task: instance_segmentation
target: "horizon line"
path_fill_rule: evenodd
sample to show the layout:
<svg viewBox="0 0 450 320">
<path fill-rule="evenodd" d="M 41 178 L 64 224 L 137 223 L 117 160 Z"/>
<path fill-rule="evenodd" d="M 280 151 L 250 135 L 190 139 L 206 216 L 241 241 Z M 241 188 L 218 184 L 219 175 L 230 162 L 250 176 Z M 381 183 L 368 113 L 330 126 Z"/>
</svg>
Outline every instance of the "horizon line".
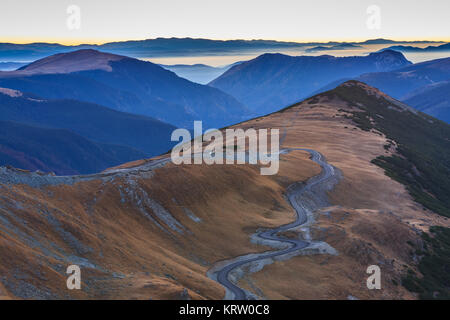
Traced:
<svg viewBox="0 0 450 320">
<path fill-rule="evenodd" d="M 79 41 L 75 41 L 62 39 L 51 39 L 21 40 L 7 39 L 3 40 L 0 37 L 0 43 L 5 44 L 7 43 L 12 44 L 21 44 L 23 45 L 40 43 L 51 44 L 58 44 L 68 46 L 93 45 L 100 46 L 109 43 L 135 41 L 141 41 L 163 39 L 186 39 L 199 40 L 226 41 L 273 41 L 283 43 L 314 44 L 323 44 L 335 42 L 342 43 L 363 43 L 372 40 L 383 40 L 394 41 L 400 43 L 421 43 L 419 42 L 428 43 L 449 43 L 450 40 L 436 39 L 425 39 L 420 40 L 416 39 L 412 40 L 388 38 L 383 37 L 362 39 L 342 39 L 338 40 L 334 39 L 300 40 L 277 39 L 247 38 L 233 38 L 223 39 L 199 37 L 169 37 L 144 38 L 138 39 L 109 39 L 111 40 L 103 39 L 101 40 L 87 39 Z"/>
</svg>

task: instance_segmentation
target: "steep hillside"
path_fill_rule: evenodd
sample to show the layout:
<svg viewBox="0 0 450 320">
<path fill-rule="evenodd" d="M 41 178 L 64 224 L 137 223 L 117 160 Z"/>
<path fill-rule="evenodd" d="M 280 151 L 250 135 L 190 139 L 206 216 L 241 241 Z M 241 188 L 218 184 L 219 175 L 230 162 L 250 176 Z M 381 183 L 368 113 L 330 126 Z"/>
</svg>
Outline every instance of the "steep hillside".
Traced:
<svg viewBox="0 0 450 320">
<path fill-rule="evenodd" d="M 0 121 L 0 165 L 4 166 L 7 165 L 23 169 L 51 172 L 62 175 L 99 172 L 111 166 L 117 165 L 126 161 L 130 161 L 146 157 L 144 153 L 128 147 L 103 144 L 94 142 L 87 139 L 70 131 L 61 129 L 50 129 L 26 125 L 21 123 L 6 121 Z"/>
<path fill-rule="evenodd" d="M 218 88 L 232 95 L 258 114 L 265 114 L 278 110 L 282 107 L 296 102 L 308 96 L 331 81 L 347 77 L 354 77 L 366 72 L 387 71 L 403 67 L 412 64 L 402 54 L 394 51 L 386 51 L 379 53 L 372 53 L 367 56 L 358 57 L 308 56 L 300 56 L 296 57 L 279 54 L 264 54 L 254 59 L 235 66 L 210 83 L 211 86 Z"/>
<path fill-rule="evenodd" d="M 202 120 L 210 127 L 219 127 L 243 120 L 247 109 L 232 97 L 214 88 L 190 82 L 155 64 L 126 57 L 109 54 L 93 50 L 79 50 L 69 53 L 59 54 L 36 61 L 15 71 L 5 72 L 0 72 L 0 86 L 31 93 L 49 99 L 72 99 L 95 103 L 121 111 L 149 116 L 177 126 L 192 126 L 193 120 Z"/>
<path fill-rule="evenodd" d="M 232 259 L 252 252 L 257 258 L 261 252 L 276 252 L 273 242 L 257 240 L 255 233 L 289 223 L 295 219 L 298 207 L 309 207 L 311 201 L 291 193 L 321 179 L 316 177 L 323 170 L 304 148 L 319 152 L 332 167 L 338 181 L 321 190 L 313 188 L 307 192 L 324 193 L 319 210 L 308 213 L 306 223 L 283 231 L 278 236 L 307 246 L 283 256 L 256 261 L 231 273 L 229 280 L 259 298 L 278 299 L 411 299 L 431 297 L 438 298 L 448 296 L 448 273 L 442 273 L 447 241 L 446 232 L 450 222 L 445 216 L 446 199 L 441 197 L 446 191 L 447 153 L 435 151 L 447 147 L 449 126 L 400 103 L 379 91 L 359 82 L 350 82 L 334 90 L 321 94 L 272 114 L 235 125 L 234 128 L 280 128 L 282 153 L 279 173 L 272 176 L 261 176 L 258 165 L 173 165 L 166 155 L 147 161 L 138 161 L 85 177 L 61 177 L 41 176 L 4 168 L 0 169 L 0 211 L 1 287 L 4 295 L 13 298 L 55 298 L 200 299 L 221 299 L 227 293 L 211 274 Z M 78 264 L 82 271 L 82 290 L 66 290 L 66 269 L 69 264 Z M 367 266 L 377 264 L 382 272 L 382 290 L 367 290 Z M 398 164 L 405 164 L 397 174 L 392 176 L 390 169 Z M 431 161 L 433 170 L 424 170 L 423 161 Z M 430 201 L 422 202 L 423 193 L 433 197 L 430 209 Z M 441 185 L 443 189 L 436 189 L 432 184 Z"/>
<path fill-rule="evenodd" d="M 364 74 L 355 79 L 358 80 L 378 88 L 384 92 L 398 99 L 402 99 L 411 92 L 420 88 L 437 82 L 446 81 L 450 79 L 450 58 L 444 58 L 415 64 L 392 72 L 385 72 Z"/>
<path fill-rule="evenodd" d="M 73 100 L 48 100 L 16 91 L 0 88 L 0 120 L 8 120 L 36 126 L 59 129 L 67 129 L 90 140 L 103 143 L 127 146 L 124 150 L 133 148 L 148 156 L 155 156 L 167 151 L 174 145 L 169 139 L 175 127 L 152 118 L 116 111 L 99 105 Z"/>
<path fill-rule="evenodd" d="M 422 87 L 407 94 L 403 99 L 403 101 L 421 111 L 450 124 L 450 81 L 442 81 Z"/>
<path fill-rule="evenodd" d="M 331 92 L 323 93 L 335 96 L 357 109 L 348 111 L 349 117 L 362 129 L 366 131 L 375 130 L 382 133 L 389 139 L 385 149 L 395 148 L 396 154 L 389 156 L 380 156 L 373 160 L 374 163 L 384 168 L 389 176 L 405 185 L 415 200 L 434 212 L 450 217 L 450 126 L 438 120 L 419 112 L 408 106 L 387 96 L 376 89 L 356 81 L 348 81 Z M 401 117 L 397 117 L 399 113 L 403 113 Z"/>
</svg>

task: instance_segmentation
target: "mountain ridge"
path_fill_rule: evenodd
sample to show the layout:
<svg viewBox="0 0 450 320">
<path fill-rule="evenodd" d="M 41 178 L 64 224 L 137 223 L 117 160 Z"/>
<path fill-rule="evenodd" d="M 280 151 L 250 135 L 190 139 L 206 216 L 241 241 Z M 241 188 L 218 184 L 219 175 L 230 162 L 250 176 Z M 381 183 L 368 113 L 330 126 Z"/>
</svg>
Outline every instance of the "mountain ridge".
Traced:
<svg viewBox="0 0 450 320">
<path fill-rule="evenodd" d="M 112 55 L 89 49 L 76 51 L 46 58 L 35 62 L 17 71 L 0 72 L 0 86 L 33 93 L 44 98 L 53 99 L 72 99 L 99 104 L 116 110 L 149 116 L 174 125 L 186 127 L 192 127 L 194 120 L 202 120 L 209 126 L 218 127 L 242 120 L 247 112 L 247 108 L 233 97 L 215 88 L 194 83 L 179 77 L 174 73 L 155 64 L 127 57 Z M 81 55 L 83 64 L 77 64 Z M 52 67 L 52 61 L 57 64 Z"/>
<path fill-rule="evenodd" d="M 169 161 L 162 165 L 162 157 L 130 163 L 78 182 L 53 184 L 36 187 L 26 184 L 36 175 L 0 168 L 0 178 L 6 178 L 7 184 L 0 183 L 0 194 L 2 198 L 0 243 L 4 251 L 0 266 L 2 290 L 7 297 L 53 299 L 70 297 L 80 299 L 181 299 L 222 299 L 225 295 L 224 288 L 206 276 L 215 263 L 250 253 L 259 254 L 273 250 L 270 243 L 252 243 L 254 231 L 290 224 L 295 218 L 295 212 L 285 196 L 289 185 L 305 186 L 310 178 L 319 175 L 321 170 L 306 151 L 294 150 L 299 147 L 316 150 L 343 174 L 338 186 L 326 192 L 329 203 L 326 209 L 315 212 L 313 224 L 280 236 L 290 239 L 309 239 L 314 244 L 294 258 L 290 257 L 263 267 L 244 269 L 239 285 L 256 296 L 268 299 L 347 299 L 349 295 L 361 299 L 409 299 L 446 297 L 449 291 L 437 280 L 448 279 L 441 253 L 424 244 L 423 236 L 428 235 L 444 247 L 441 237 L 434 237 L 433 225 L 450 227 L 448 220 L 417 203 L 407 188 L 418 184 L 431 194 L 439 190 L 421 184 L 420 177 L 428 177 L 430 171 L 423 171 L 422 161 L 432 160 L 436 171 L 429 183 L 439 182 L 445 176 L 438 173 L 450 149 L 445 139 L 450 126 L 414 110 L 406 108 L 378 90 L 358 82 L 351 82 L 334 90 L 307 99 L 283 110 L 236 125 L 231 128 L 249 129 L 278 128 L 284 133 L 279 173 L 274 176 L 261 176 L 257 165 L 175 165 Z M 383 166 L 405 150 L 412 150 L 405 158 L 417 164 L 418 173 L 408 164 L 398 177 L 385 175 Z M 367 277 L 367 265 L 383 264 L 383 290 L 369 290 L 360 282 Z M 82 265 L 84 290 L 67 291 L 65 284 L 67 279 L 66 265 Z M 323 254 L 324 242 L 339 254 Z M 58 177 L 45 176 L 45 180 L 62 180 Z M 399 181 L 410 174 L 413 180 Z M 374 158 L 384 163 L 373 163 Z M 15 182 L 12 176 L 21 176 Z"/>
<path fill-rule="evenodd" d="M 15 90 L 0 88 L 0 120 L 7 121 L 13 121 L 35 126 L 57 129 L 65 129 L 82 136 L 89 140 L 107 144 L 120 145 L 138 150 L 147 156 L 156 156 L 168 150 L 173 144 L 170 140 L 171 134 L 176 127 L 148 117 L 124 113 L 98 105 L 74 100 L 49 100 Z"/>
<path fill-rule="evenodd" d="M 210 86 L 216 87 L 234 96 L 255 112 L 261 114 L 273 112 L 276 107 L 289 105 L 307 97 L 320 87 L 322 83 L 329 83 L 332 78 L 338 79 L 343 78 L 343 75 L 356 76 L 367 71 L 391 70 L 412 64 L 402 54 L 391 50 L 377 53 L 372 53 L 366 56 L 342 57 L 334 57 L 329 55 L 313 56 L 291 56 L 280 54 L 263 54 L 252 60 L 240 64 L 231 68 L 218 78 L 209 83 Z"/>
</svg>

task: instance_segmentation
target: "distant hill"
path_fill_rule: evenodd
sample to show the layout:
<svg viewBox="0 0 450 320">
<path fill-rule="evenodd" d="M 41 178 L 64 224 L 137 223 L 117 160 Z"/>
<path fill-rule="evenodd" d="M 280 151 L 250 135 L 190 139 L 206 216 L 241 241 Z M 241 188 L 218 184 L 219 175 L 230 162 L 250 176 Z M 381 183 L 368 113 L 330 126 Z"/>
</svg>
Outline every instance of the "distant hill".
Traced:
<svg viewBox="0 0 450 320">
<path fill-rule="evenodd" d="M 218 88 L 234 96 L 259 115 L 278 110 L 280 107 L 288 105 L 308 96 L 318 89 L 331 81 L 347 77 L 354 77 L 366 72 L 394 70 L 412 64 L 402 54 L 391 50 L 378 53 L 372 53 L 367 56 L 341 57 L 335 57 L 327 55 L 321 56 L 300 56 L 296 57 L 279 54 L 264 54 L 254 59 L 235 66 L 210 83 L 211 86 Z"/>
<path fill-rule="evenodd" d="M 448 43 L 438 46 L 428 46 L 424 48 L 417 47 L 411 46 L 406 46 L 400 45 L 396 46 L 392 46 L 388 48 L 382 50 L 382 51 L 387 50 L 393 50 L 403 52 L 424 52 L 422 53 L 429 52 L 437 52 L 450 51 L 450 43 Z"/>
<path fill-rule="evenodd" d="M 147 156 L 153 156 L 158 155 L 170 149 L 173 144 L 170 140 L 171 134 L 175 127 L 152 118 L 120 112 L 99 105 L 73 100 L 47 100 L 20 92 L 0 88 L 0 120 L 8 120 L 36 126 L 69 130 L 90 140 L 103 143 L 127 146 L 140 151 Z"/>
<path fill-rule="evenodd" d="M 331 46 L 340 44 L 340 42 L 310 42 L 306 43 L 277 41 L 273 40 L 216 40 L 196 38 L 158 38 L 154 39 L 120 41 L 107 43 L 100 45 L 85 44 L 73 46 L 49 43 L 34 43 L 26 44 L 0 43 L 0 61 L 30 61 L 42 58 L 59 53 L 65 53 L 82 49 L 92 49 L 106 51 L 112 53 L 135 57 L 143 57 L 147 58 L 151 57 L 172 56 L 170 57 L 183 56 L 216 55 L 219 53 L 233 53 L 246 51 L 259 52 L 278 50 L 316 46 Z M 373 39 L 361 42 L 354 42 L 350 44 L 362 45 L 381 44 L 385 45 L 394 44 L 417 43 L 437 43 L 433 41 L 397 41 L 385 39 Z"/>
<path fill-rule="evenodd" d="M 318 46 L 306 49 L 305 52 L 311 52 L 324 51 L 341 50 L 345 50 L 357 48 L 362 48 L 362 46 L 349 43 L 341 43 L 343 44 L 339 44 L 327 47 L 323 46 Z"/>
<path fill-rule="evenodd" d="M 0 87 L 4 87 L 32 93 L 47 99 L 72 99 L 99 104 L 117 110 L 137 114 L 146 115 L 177 126 L 191 127 L 194 120 L 203 120 L 206 126 L 219 127 L 241 121 L 247 112 L 244 106 L 233 97 L 215 88 L 193 83 L 155 64 L 123 56 L 119 56 L 88 49 L 63 54 L 59 54 L 36 61 L 16 71 L 6 72 L 0 72 Z"/>
<path fill-rule="evenodd" d="M 450 123 L 450 81 L 443 81 L 428 85 L 413 91 L 409 93 L 404 97 L 403 101 L 419 110 L 449 123 Z"/>
<path fill-rule="evenodd" d="M 27 64 L 28 63 L 14 62 L 0 62 L 0 71 L 8 71 L 15 70 Z"/>
<path fill-rule="evenodd" d="M 450 58 L 443 58 L 415 64 L 389 72 L 382 72 L 362 74 L 358 77 L 353 78 L 359 81 L 362 81 L 383 91 L 395 98 L 403 101 L 421 111 L 446 122 L 450 124 L 450 98 L 448 93 L 450 77 Z M 332 82 L 321 88 L 314 93 L 318 93 L 333 89 L 350 78 L 344 78 Z"/>
<path fill-rule="evenodd" d="M 85 174 L 99 172 L 107 168 L 126 162 L 143 158 L 145 154 L 132 148 L 98 143 L 89 140 L 68 130 L 43 128 L 10 121 L 0 121 L 0 166 L 10 165 L 17 168 L 35 171 L 53 172 L 58 175 L 81 174 Z"/>
<path fill-rule="evenodd" d="M 225 72 L 235 65 L 236 65 L 242 62 L 238 62 L 222 67 L 215 67 L 207 65 L 202 64 L 186 65 L 181 64 L 175 65 L 160 65 L 160 66 L 177 74 L 178 76 L 199 84 L 207 84 L 218 77 Z"/>
<path fill-rule="evenodd" d="M 0 60 L 9 61 L 13 61 L 10 59 L 23 60 L 33 60 L 42 58 L 59 53 L 65 53 L 82 49 L 92 49 L 106 51 L 111 53 L 127 55 L 135 57 L 147 57 L 170 56 L 212 54 L 219 52 L 234 52 L 244 50 L 253 50 L 276 49 L 302 47 L 306 44 L 293 42 L 283 42 L 272 40 L 216 40 L 196 38 L 158 38 L 154 39 L 135 40 L 111 42 L 99 45 L 84 44 L 73 46 L 68 46 L 59 44 L 45 43 L 16 44 L 12 43 L 0 43 Z"/>
<path fill-rule="evenodd" d="M 404 101 L 422 111 L 449 123 L 448 115 L 450 110 L 447 107 L 449 103 L 447 82 L 450 81 L 450 58 L 445 58 L 419 63 L 390 72 L 381 72 L 364 74 L 355 78 L 377 88 L 397 99 Z M 337 82 L 322 89 L 327 89 L 327 87 L 334 87 L 342 80 Z"/>
</svg>

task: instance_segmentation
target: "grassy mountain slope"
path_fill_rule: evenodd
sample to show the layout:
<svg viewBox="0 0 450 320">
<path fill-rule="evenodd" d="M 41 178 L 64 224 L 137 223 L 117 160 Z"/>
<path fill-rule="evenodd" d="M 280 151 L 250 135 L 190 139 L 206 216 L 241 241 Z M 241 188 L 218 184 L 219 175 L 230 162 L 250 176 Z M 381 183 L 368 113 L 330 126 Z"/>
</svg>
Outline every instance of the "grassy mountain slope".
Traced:
<svg viewBox="0 0 450 320">
<path fill-rule="evenodd" d="M 34 175 L 0 171 L 0 245 L 2 249 L 0 263 L 0 286 L 6 296 L 22 298 L 187 299 L 223 299 L 224 289 L 206 275 L 215 263 L 244 254 L 268 251 L 270 247 L 253 243 L 251 237 L 257 229 L 277 226 L 293 221 L 294 212 L 285 196 L 287 187 L 295 182 L 303 182 L 319 173 L 320 169 L 306 152 L 297 150 L 280 155 L 280 171 L 274 176 L 262 176 L 257 165 L 175 165 L 171 163 L 149 169 L 153 162 L 144 160 L 121 165 L 119 170 L 74 184 L 45 185 L 34 187 L 25 179 Z M 371 161 L 381 157 L 401 156 L 395 147 L 397 143 L 371 126 L 378 127 L 412 148 L 400 133 L 391 130 L 390 125 L 413 117 L 413 125 L 424 124 L 424 132 L 432 133 L 445 124 L 419 114 L 374 89 L 359 83 L 350 83 L 343 88 L 316 96 L 278 112 L 237 124 L 233 128 L 278 128 L 282 137 L 281 148 L 309 148 L 317 150 L 343 174 L 337 186 L 328 192 L 329 207 L 313 213 L 315 222 L 284 235 L 299 238 L 310 237 L 319 244 L 324 242 L 337 250 L 337 255 L 324 254 L 314 245 L 300 255 L 243 273 L 239 285 L 266 299 L 416 299 L 418 294 L 405 289 L 401 282 L 411 269 L 420 278 L 429 271 L 419 266 L 420 256 L 415 253 L 410 243 L 419 248 L 424 245 L 423 232 L 428 232 L 433 239 L 432 226 L 450 227 L 449 219 L 423 207 L 412 198 L 405 185 L 385 175 L 384 169 Z M 82 264 L 82 290 L 65 290 L 66 268 L 70 264 Z M 382 271 L 382 290 L 367 290 L 367 267 L 373 264 L 379 265 Z M 369 112 L 364 105 L 372 107 L 378 116 L 391 117 L 385 127 L 376 122 L 365 125 L 365 117 Z M 6 184 L 4 177 L 19 175 L 26 184 Z M 413 139 L 418 128 L 408 131 Z M 422 119 L 434 121 L 426 127 Z M 431 152 L 438 162 L 441 156 Z M 424 139 L 420 130 L 416 136 Z M 441 253 L 430 250 L 430 255 Z M 442 270 L 434 264 L 433 270 Z"/>
<path fill-rule="evenodd" d="M 352 113 L 351 118 L 364 130 L 376 130 L 383 133 L 389 139 L 395 143 L 395 147 L 398 154 L 387 157 L 383 156 L 374 159 L 374 163 L 384 168 L 389 176 L 406 185 L 414 199 L 429 209 L 450 218 L 450 126 L 447 124 L 422 113 L 413 111 L 408 107 L 390 98 L 384 98 L 382 94 L 373 89 L 373 96 L 367 96 L 367 88 L 362 84 L 350 81 L 328 93 L 336 95 L 358 109 Z M 385 147 L 391 148 L 391 143 Z"/>
</svg>

